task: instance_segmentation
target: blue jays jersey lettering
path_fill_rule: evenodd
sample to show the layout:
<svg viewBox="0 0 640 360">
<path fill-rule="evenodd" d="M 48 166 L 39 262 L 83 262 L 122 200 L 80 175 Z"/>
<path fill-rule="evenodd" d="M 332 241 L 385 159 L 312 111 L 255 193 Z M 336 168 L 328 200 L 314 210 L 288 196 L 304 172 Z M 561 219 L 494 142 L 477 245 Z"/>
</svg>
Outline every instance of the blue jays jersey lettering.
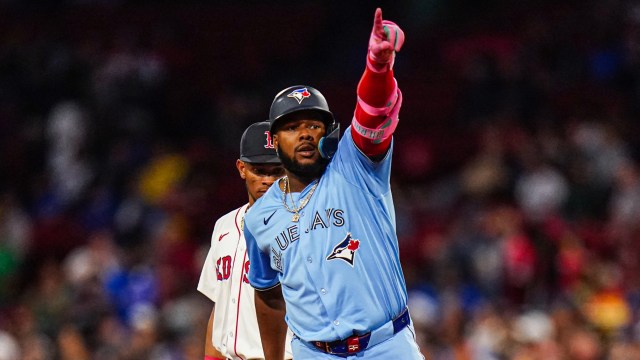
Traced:
<svg viewBox="0 0 640 360">
<path fill-rule="evenodd" d="M 286 320 L 291 330 L 304 341 L 343 339 L 357 333 L 365 333 L 391 320 L 406 307 L 406 288 L 398 256 L 398 244 L 395 232 L 395 215 L 390 186 L 391 148 L 383 160 L 374 163 L 354 145 L 349 127 L 340 142 L 336 153 L 319 181 L 315 192 L 302 212 L 298 222 L 292 222 L 292 214 L 284 208 L 282 189 L 274 184 L 250 209 L 245 216 L 245 233 L 250 261 L 249 281 L 257 290 L 265 290 L 281 284 L 286 304 Z M 313 186 L 312 182 L 301 192 L 292 194 L 296 204 L 306 197 Z"/>
</svg>

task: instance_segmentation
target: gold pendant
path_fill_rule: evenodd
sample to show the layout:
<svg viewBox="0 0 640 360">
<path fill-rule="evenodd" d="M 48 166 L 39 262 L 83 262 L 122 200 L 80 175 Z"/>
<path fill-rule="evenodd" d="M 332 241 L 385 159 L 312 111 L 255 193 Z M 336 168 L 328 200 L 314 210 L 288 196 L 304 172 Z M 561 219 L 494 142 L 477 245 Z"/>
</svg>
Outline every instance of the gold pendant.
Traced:
<svg viewBox="0 0 640 360">
<path fill-rule="evenodd" d="M 297 213 L 295 213 L 292 218 L 293 223 L 294 222 L 298 222 L 298 221 L 300 217 L 301 216 Z"/>
</svg>

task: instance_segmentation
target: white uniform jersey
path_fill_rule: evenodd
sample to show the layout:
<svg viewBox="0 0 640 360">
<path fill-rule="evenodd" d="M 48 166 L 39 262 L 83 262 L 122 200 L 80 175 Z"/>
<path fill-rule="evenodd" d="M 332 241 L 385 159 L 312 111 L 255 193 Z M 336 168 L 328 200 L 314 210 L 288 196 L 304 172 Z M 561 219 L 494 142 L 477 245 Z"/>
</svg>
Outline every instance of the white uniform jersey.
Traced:
<svg viewBox="0 0 640 360">
<path fill-rule="evenodd" d="M 212 343 L 214 347 L 229 359 L 264 359 L 256 314 L 254 299 L 254 291 L 247 278 L 250 264 L 246 248 L 245 238 L 241 229 L 242 219 L 249 204 L 245 205 L 221 217 L 215 224 L 211 240 L 211 246 L 204 264 L 197 289 L 215 303 L 214 318 L 212 333 Z M 292 333 L 288 329 L 285 355 L 287 359 L 293 358 L 290 345 Z"/>
</svg>

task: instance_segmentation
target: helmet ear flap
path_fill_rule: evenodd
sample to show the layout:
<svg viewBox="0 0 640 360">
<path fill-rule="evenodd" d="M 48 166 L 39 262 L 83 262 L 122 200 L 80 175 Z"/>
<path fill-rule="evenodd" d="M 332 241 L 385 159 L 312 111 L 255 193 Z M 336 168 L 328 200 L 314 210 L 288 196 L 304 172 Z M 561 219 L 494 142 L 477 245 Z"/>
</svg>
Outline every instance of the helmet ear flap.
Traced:
<svg viewBox="0 0 640 360">
<path fill-rule="evenodd" d="M 340 136 L 340 125 L 337 121 L 330 125 L 327 129 L 326 135 L 320 139 L 319 143 L 318 148 L 322 157 L 328 160 L 330 160 L 333 156 L 337 150 Z"/>
</svg>

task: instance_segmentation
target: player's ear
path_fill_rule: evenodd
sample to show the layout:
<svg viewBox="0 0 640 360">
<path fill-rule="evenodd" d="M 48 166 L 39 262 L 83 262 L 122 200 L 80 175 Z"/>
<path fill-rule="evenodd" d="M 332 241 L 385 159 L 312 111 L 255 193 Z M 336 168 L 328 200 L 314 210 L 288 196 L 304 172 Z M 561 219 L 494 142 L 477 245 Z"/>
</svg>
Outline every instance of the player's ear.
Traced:
<svg viewBox="0 0 640 360">
<path fill-rule="evenodd" d="M 236 162 L 236 166 L 239 172 L 240 177 L 244 180 L 245 178 L 246 180 L 246 166 L 244 162 L 243 161 L 238 159 Z"/>
</svg>

